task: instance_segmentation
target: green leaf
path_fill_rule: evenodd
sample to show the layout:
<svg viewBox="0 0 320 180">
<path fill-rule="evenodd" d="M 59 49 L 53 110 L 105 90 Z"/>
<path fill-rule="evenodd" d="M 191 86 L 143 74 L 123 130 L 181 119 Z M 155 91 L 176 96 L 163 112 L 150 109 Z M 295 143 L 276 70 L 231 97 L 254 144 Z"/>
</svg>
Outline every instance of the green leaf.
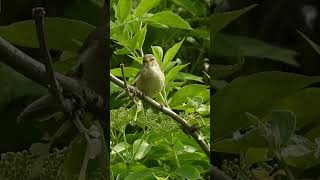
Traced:
<svg viewBox="0 0 320 180">
<path fill-rule="evenodd" d="M 284 162 L 289 165 L 295 167 L 305 169 L 313 167 L 320 164 L 320 159 L 315 157 L 316 144 L 312 142 L 308 139 L 302 136 L 294 135 L 296 136 L 291 137 L 290 142 L 291 140 L 291 144 L 281 149 L 281 156 Z"/>
<path fill-rule="evenodd" d="M 240 70 L 242 67 L 245 61 L 244 58 L 241 58 L 236 64 L 230 65 L 212 65 L 213 69 L 213 77 L 211 78 L 217 79 L 221 79 L 226 77 Z"/>
<path fill-rule="evenodd" d="M 299 30 L 298 32 L 311 46 L 320 56 L 320 46 L 315 43 L 311 40 L 305 35 L 301 32 Z"/>
<path fill-rule="evenodd" d="M 201 179 L 200 173 L 198 169 L 193 166 L 189 165 L 185 165 L 180 167 L 174 171 L 175 174 L 184 178 L 186 178 L 192 180 Z"/>
<path fill-rule="evenodd" d="M 207 85 L 195 84 L 192 84 L 184 86 L 180 89 L 174 94 L 173 95 L 170 103 L 170 107 L 173 107 L 181 105 L 184 103 L 187 103 L 187 97 L 194 98 L 192 97 L 198 96 L 202 97 L 203 102 L 207 101 L 209 98 L 210 93 Z"/>
<path fill-rule="evenodd" d="M 133 78 L 136 77 L 137 73 L 138 75 L 139 69 L 131 67 L 125 67 L 123 68 L 124 72 L 124 76 L 127 77 Z M 115 76 L 122 77 L 122 75 L 121 68 L 113 68 L 115 69 L 111 69 L 110 73 L 114 75 Z"/>
<path fill-rule="evenodd" d="M 34 96 L 38 97 L 47 93 L 47 89 L 35 83 L 31 80 L 26 78 L 26 77 L 7 66 L 1 63 L 0 64 L 0 83 L 2 86 L 2 88 L 0 88 L 0 108 L 2 109 L 5 105 L 7 103 L 13 100 L 14 99 L 16 99 L 20 98 L 24 96 Z"/>
<path fill-rule="evenodd" d="M 64 51 L 60 57 L 60 60 L 54 63 L 53 66 L 54 70 L 60 73 L 65 74 L 73 70 L 71 69 L 74 68 L 77 64 L 76 57 L 77 57 L 76 53 L 69 51 Z"/>
<path fill-rule="evenodd" d="M 120 49 L 117 49 L 115 52 L 116 55 L 126 55 L 131 53 L 129 48 L 128 47 L 124 47 Z"/>
<path fill-rule="evenodd" d="M 170 48 L 166 53 L 163 60 L 163 64 L 162 68 L 163 68 L 170 62 L 171 62 L 176 55 L 180 49 L 185 39 L 185 37 L 183 40 L 177 43 Z"/>
<path fill-rule="evenodd" d="M 63 164 L 62 169 L 66 177 L 66 178 L 71 179 L 75 176 L 78 176 L 82 165 L 82 161 L 83 161 L 86 148 L 85 149 L 86 145 L 84 138 L 80 137 L 80 135 L 73 140 L 73 141 L 70 148 L 70 155 L 65 160 Z"/>
<path fill-rule="evenodd" d="M 163 49 L 159 46 L 151 46 L 153 54 L 157 61 L 160 66 L 162 65 L 163 51 Z"/>
<path fill-rule="evenodd" d="M 201 1 L 185 0 L 170 0 L 173 2 L 181 6 L 189 12 L 194 16 L 204 16 L 206 15 L 206 11 L 207 5 Z"/>
<path fill-rule="evenodd" d="M 130 145 L 125 143 L 126 142 L 121 142 L 119 143 L 112 148 L 111 154 L 114 154 L 119 153 L 123 151 L 127 148 L 131 146 Z"/>
<path fill-rule="evenodd" d="M 90 32 L 94 30 L 94 26 L 81 21 L 62 18 L 45 18 L 44 31 L 46 35 L 47 42 L 49 49 L 61 50 L 76 51 L 79 47 L 78 41 L 83 42 L 86 38 Z M 36 34 L 36 28 L 35 30 L 34 20 L 28 20 L 24 21 L 20 21 L 7 26 L 0 26 L 0 36 L 4 38 L 11 43 L 15 44 L 15 45 L 33 48 L 39 48 L 38 41 Z"/>
<path fill-rule="evenodd" d="M 281 100 L 277 103 L 273 105 L 273 109 L 289 109 L 295 113 L 297 121 L 297 129 L 307 126 L 309 126 L 317 122 L 320 117 L 320 111 L 318 111 L 318 107 L 320 107 L 320 88 L 306 88 L 291 95 Z"/>
<path fill-rule="evenodd" d="M 130 47 L 132 50 L 137 49 L 137 50 L 141 50 L 145 40 L 145 38 L 147 31 L 147 27 L 146 24 L 143 28 L 138 31 L 130 41 Z"/>
<path fill-rule="evenodd" d="M 234 11 L 219 13 L 215 13 L 213 14 L 215 15 L 211 16 L 210 31 L 210 36 L 211 40 L 213 39 L 217 32 L 218 32 L 224 28 L 226 26 L 236 19 L 250 10 L 256 6 L 258 5 L 252 5 L 243 9 Z"/>
<path fill-rule="evenodd" d="M 212 56 L 225 57 L 236 57 L 241 56 L 258 58 L 263 59 L 268 59 L 280 62 L 297 67 L 300 64 L 296 60 L 297 52 L 292 50 L 287 49 L 274 46 L 259 40 L 254 39 L 246 37 L 239 36 L 229 35 L 218 33 L 216 36 L 214 41 L 211 41 L 211 50 L 212 48 L 211 54 Z"/>
<path fill-rule="evenodd" d="M 191 74 L 190 73 L 178 72 L 176 76 L 176 79 L 179 80 L 188 80 L 195 81 L 203 83 L 203 79 L 202 77 Z"/>
<path fill-rule="evenodd" d="M 175 77 L 178 72 L 188 65 L 189 65 L 189 63 L 184 65 L 179 65 L 174 67 L 170 70 L 169 71 L 165 76 L 165 82 L 167 83 L 171 81 L 172 79 L 173 81 Z"/>
<path fill-rule="evenodd" d="M 132 5 L 132 0 L 119 0 L 117 5 L 116 16 L 119 19 L 117 20 L 123 21 L 127 18 L 131 11 Z"/>
<path fill-rule="evenodd" d="M 134 172 L 124 178 L 124 180 L 146 180 L 155 179 L 153 173 L 154 172 L 150 169 L 146 169 L 141 171 L 135 172 Z"/>
<path fill-rule="evenodd" d="M 279 140 L 277 140 L 275 141 L 280 143 L 279 144 L 275 146 L 279 147 L 284 145 L 288 142 L 290 137 L 293 135 L 296 125 L 296 118 L 294 113 L 290 111 L 282 110 L 273 110 L 270 115 L 269 120 L 270 118 L 271 128 L 273 129 L 275 128 L 279 130 Z"/>
<path fill-rule="evenodd" d="M 254 129 L 249 131 L 244 134 L 240 134 L 238 130 L 234 133 L 232 138 L 226 138 L 219 140 L 215 141 L 212 145 L 212 147 L 213 151 L 218 152 L 223 152 L 228 153 L 239 154 L 246 151 L 250 148 L 270 148 L 268 143 L 266 140 L 266 135 L 263 129 L 261 128 L 256 128 Z"/>
<path fill-rule="evenodd" d="M 144 14 L 145 13 L 146 13 L 151 9 L 157 6 L 162 0 L 141 0 L 141 1 L 136 9 L 135 8 L 134 15 L 136 16 L 140 16 Z"/>
<path fill-rule="evenodd" d="M 176 14 L 170 11 L 164 11 L 157 13 L 150 17 L 149 20 L 152 22 L 161 24 L 165 25 L 169 27 L 180 29 L 192 30 L 192 29 L 188 22 L 186 21 L 182 18 Z"/>
<path fill-rule="evenodd" d="M 247 163 L 251 165 L 255 163 L 261 162 L 269 160 L 268 155 L 268 149 L 264 148 L 250 148 L 246 151 L 245 158 Z"/>
<path fill-rule="evenodd" d="M 245 114 L 245 112 L 249 112 L 259 117 L 262 117 L 268 114 L 274 104 L 284 98 L 316 82 L 320 82 L 320 77 L 312 76 L 305 76 L 292 73 L 272 71 L 268 72 L 263 72 L 241 77 L 235 79 L 225 87 L 214 94 L 213 108 L 215 109 L 215 117 L 214 121 L 216 122 L 214 127 L 215 137 L 220 137 L 229 134 L 238 129 L 246 126 L 250 123 Z"/>
<path fill-rule="evenodd" d="M 139 139 L 135 141 L 133 145 L 133 153 L 135 154 L 134 159 L 136 160 L 140 160 L 144 158 L 149 152 L 151 149 L 151 145 L 144 140 L 140 139 Z"/>
</svg>

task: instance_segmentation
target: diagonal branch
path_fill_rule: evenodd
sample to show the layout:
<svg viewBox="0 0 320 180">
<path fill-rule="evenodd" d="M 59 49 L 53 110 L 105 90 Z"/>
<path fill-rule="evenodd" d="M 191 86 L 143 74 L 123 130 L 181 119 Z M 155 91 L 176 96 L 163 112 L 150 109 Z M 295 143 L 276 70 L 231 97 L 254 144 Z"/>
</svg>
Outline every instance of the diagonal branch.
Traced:
<svg viewBox="0 0 320 180">
<path fill-rule="evenodd" d="M 166 107 L 163 107 L 162 105 L 151 98 L 143 94 L 141 91 L 134 87 L 129 85 L 126 86 L 125 83 L 116 77 L 114 75 L 110 74 L 110 80 L 117 85 L 122 88 L 127 88 L 135 92 L 139 97 L 143 99 L 155 108 L 156 108 L 172 118 L 178 123 L 180 124 L 184 132 L 190 134 L 193 138 L 199 145 L 208 157 L 210 156 L 210 151 L 209 146 L 205 141 L 203 136 L 196 130 L 184 119 L 180 116 L 170 109 Z M 216 167 L 215 166 L 211 166 L 210 170 L 209 170 L 211 178 L 217 180 L 233 180 L 229 177 L 222 171 Z"/>
<path fill-rule="evenodd" d="M 208 157 L 210 153 L 209 146 L 205 141 L 203 136 L 196 130 L 184 119 L 180 116 L 170 109 L 166 107 L 164 107 L 159 103 L 149 97 L 144 95 L 141 91 L 134 87 L 129 85 L 126 86 L 132 91 L 137 92 L 137 95 L 144 100 L 154 107 L 173 118 L 176 122 L 180 124 L 183 130 L 192 136 L 196 141 Z M 125 88 L 126 88 L 124 82 L 119 79 L 111 74 L 110 75 L 110 80 L 114 83 L 120 87 Z"/>
</svg>

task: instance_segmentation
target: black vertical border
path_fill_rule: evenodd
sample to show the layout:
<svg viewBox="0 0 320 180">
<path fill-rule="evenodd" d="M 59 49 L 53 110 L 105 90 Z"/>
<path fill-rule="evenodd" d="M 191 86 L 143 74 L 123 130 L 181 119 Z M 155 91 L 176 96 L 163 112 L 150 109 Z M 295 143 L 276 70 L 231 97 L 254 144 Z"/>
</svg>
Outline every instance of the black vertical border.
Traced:
<svg viewBox="0 0 320 180">
<path fill-rule="evenodd" d="M 214 103 L 213 94 L 214 93 L 212 80 L 211 78 L 213 77 L 213 67 L 212 69 L 213 60 L 209 52 L 210 63 L 209 69 L 210 81 L 210 163 L 213 164 L 213 150 L 212 152 L 213 139 L 214 135 L 213 137 L 214 129 L 213 131 L 214 119 L 214 114 L 213 101 Z M 210 25 L 211 21 L 211 17 L 214 13 L 216 5 L 215 0 L 211 0 L 210 3 L 210 14 L 208 27 L 210 35 L 211 33 L 211 29 Z M 211 36 L 210 36 L 209 51 L 211 50 L 211 43 L 212 41 Z"/>
<path fill-rule="evenodd" d="M 105 34 L 105 38 L 106 44 L 105 42 L 106 48 L 105 46 L 106 51 L 105 55 L 106 63 L 107 63 L 106 68 L 107 83 L 107 94 L 110 95 L 110 73 L 111 57 L 111 53 L 110 40 L 111 42 L 110 35 L 110 0 L 105 0 L 104 3 L 104 10 L 103 19 L 105 22 L 103 23 L 107 25 L 107 26 Z M 108 180 L 110 179 L 110 98 L 108 98 L 105 103 L 106 111 L 105 116 L 106 114 L 106 122 L 104 123 L 106 132 L 105 131 L 104 135 L 106 146 L 106 151 L 107 149 L 106 156 L 106 162 L 105 162 L 107 167 L 106 178 Z"/>
</svg>

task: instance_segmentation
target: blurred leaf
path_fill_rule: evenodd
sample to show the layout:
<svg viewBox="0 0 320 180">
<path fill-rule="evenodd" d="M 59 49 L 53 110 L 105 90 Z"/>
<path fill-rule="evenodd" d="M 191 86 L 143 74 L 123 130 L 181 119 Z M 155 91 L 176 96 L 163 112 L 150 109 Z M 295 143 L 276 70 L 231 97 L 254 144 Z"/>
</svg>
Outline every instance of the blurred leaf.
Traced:
<svg viewBox="0 0 320 180">
<path fill-rule="evenodd" d="M 203 79 L 202 77 L 191 74 L 190 73 L 178 72 L 176 76 L 176 79 L 179 80 L 190 80 L 199 82 L 203 83 Z"/>
<path fill-rule="evenodd" d="M 255 129 L 249 131 L 244 134 L 240 134 L 238 130 L 234 133 L 232 138 L 227 138 L 215 141 L 212 145 L 212 149 L 216 152 L 222 152 L 235 154 L 239 154 L 246 151 L 250 148 L 270 148 L 268 143 L 266 140 L 266 135 L 263 129 L 259 128 L 255 128 Z"/>
<path fill-rule="evenodd" d="M 191 31 L 190 30 L 190 35 L 195 37 L 204 39 L 210 41 L 210 35 L 207 29 L 195 29 Z"/>
<path fill-rule="evenodd" d="M 169 71 L 165 76 L 165 83 L 171 82 L 170 81 L 175 79 L 176 74 L 181 70 L 188 65 L 190 64 L 188 63 L 189 64 L 180 65 L 176 66 L 169 70 Z"/>
<path fill-rule="evenodd" d="M 307 126 L 315 122 L 317 122 L 320 117 L 320 111 L 318 111 L 318 107 L 320 107 L 320 89 L 318 88 L 307 88 L 292 94 L 273 105 L 274 110 L 275 109 L 289 109 L 295 113 L 297 121 L 297 129 Z"/>
<path fill-rule="evenodd" d="M 119 0 L 117 6 L 116 14 L 116 18 L 121 21 L 123 21 L 127 18 L 131 11 L 132 5 L 132 0 Z"/>
<path fill-rule="evenodd" d="M 65 74 L 73 70 L 76 66 L 78 61 L 76 60 L 77 56 L 76 52 L 64 51 L 60 57 L 60 60 L 54 63 L 53 66 L 54 70 L 60 73 Z"/>
<path fill-rule="evenodd" d="M 133 145 L 133 153 L 135 154 L 134 159 L 136 160 L 140 160 L 144 158 L 149 152 L 151 149 L 151 145 L 144 140 L 140 139 L 139 139 L 135 141 Z"/>
<path fill-rule="evenodd" d="M 126 142 L 121 142 L 119 143 L 112 148 L 111 154 L 114 154 L 119 153 L 123 151 L 127 148 L 131 146 L 130 145 L 125 143 Z"/>
<path fill-rule="evenodd" d="M 153 54 L 157 61 L 160 66 L 162 65 L 163 51 L 163 49 L 159 46 L 151 46 Z"/>
<path fill-rule="evenodd" d="M 224 78 L 240 70 L 242 67 L 245 61 L 244 58 L 241 58 L 236 64 L 230 65 L 212 65 L 213 69 L 213 77 L 211 78 L 218 79 Z"/>
<path fill-rule="evenodd" d="M 163 65 L 161 67 L 163 70 L 167 64 L 173 60 L 173 59 L 176 55 L 180 49 L 185 39 L 185 37 L 183 40 L 177 43 L 170 48 L 166 53 L 163 60 Z"/>
<path fill-rule="evenodd" d="M 139 71 L 139 69 L 131 67 L 125 67 L 123 68 L 124 72 L 124 76 L 126 77 L 135 78 Z M 122 75 L 121 68 L 113 68 L 115 69 L 111 69 L 110 72 L 112 74 L 115 76 L 122 77 Z"/>
<path fill-rule="evenodd" d="M 145 13 L 146 13 L 151 9 L 157 6 L 162 0 L 141 0 L 141 1 L 136 9 L 135 8 L 134 15 L 136 16 L 140 16 L 144 14 Z"/>
<path fill-rule="evenodd" d="M 207 85 L 195 84 L 192 84 L 184 86 L 180 89 L 174 94 L 173 93 L 172 98 L 170 103 L 170 107 L 173 107 L 181 105 L 184 103 L 187 103 L 187 97 L 194 98 L 192 97 L 198 96 L 202 97 L 203 102 L 204 101 L 206 101 L 209 99 L 210 93 Z"/>
<path fill-rule="evenodd" d="M 295 66 L 299 66 L 299 64 L 296 60 L 297 52 L 288 49 L 277 47 L 261 41 L 255 39 L 239 36 L 229 35 L 217 33 L 215 40 L 214 40 L 211 45 L 212 52 L 211 52 L 213 56 L 226 57 L 234 57 L 241 56 L 259 58 L 263 59 L 267 58 L 268 59 L 278 61 L 290 65 Z"/>
<path fill-rule="evenodd" d="M 311 40 L 305 35 L 301 32 L 299 31 L 297 32 L 309 43 L 316 52 L 320 55 L 320 46 L 315 43 Z"/>
<path fill-rule="evenodd" d="M 5 65 L 0 63 L 0 82 L 1 86 L 0 91 L 0 108 L 3 108 L 4 105 L 10 101 L 17 98 L 25 96 L 38 96 L 43 95 L 47 93 L 47 89 L 35 83 L 31 80 L 28 79 L 22 75 L 16 72 L 12 69 L 9 67 Z"/>
<path fill-rule="evenodd" d="M 154 174 L 153 176 L 153 171 L 151 169 L 147 169 L 146 167 L 146 169 L 135 172 L 132 173 L 124 178 L 124 180 L 146 180 L 155 179 Z"/>
<path fill-rule="evenodd" d="M 186 165 L 182 166 L 178 168 L 174 171 L 175 174 L 180 176 L 184 178 L 186 178 L 192 180 L 201 179 L 200 173 L 198 169 L 193 166 L 189 165 Z"/>
<path fill-rule="evenodd" d="M 206 16 L 206 11 L 207 5 L 205 4 L 201 1 L 185 0 L 170 0 L 173 2 L 181 6 L 189 12 L 194 16 Z"/>
<path fill-rule="evenodd" d="M 145 40 L 145 38 L 147 31 L 147 27 L 146 24 L 143 28 L 138 31 L 130 41 L 130 48 L 133 50 L 138 49 L 136 50 L 141 50 Z"/>
<path fill-rule="evenodd" d="M 70 19 L 80 20 L 86 22 L 91 23 L 89 24 L 95 25 L 99 24 L 99 20 L 101 19 L 96 17 L 100 17 L 101 13 L 101 10 L 103 6 L 104 0 L 77 0 L 72 3 L 72 6 L 69 6 L 64 10 L 63 17 Z"/>
<path fill-rule="evenodd" d="M 149 20 L 152 22 L 161 24 L 174 28 L 181 29 L 192 30 L 192 29 L 188 22 L 186 21 L 182 18 L 176 14 L 170 11 L 163 11 L 158 13 L 157 13 L 150 17 Z"/>
<path fill-rule="evenodd" d="M 252 5 L 240 10 L 226 12 L 220 13 L 215 13 L 211 16 L 210 31 L 210 37 L 212 42 L 215 42 L 213 41 L 212 41 L 216 34 L 218 32 L 224 28 L 226 26 L 239 17 L 244 14 L 248 11 L 257 6 L 255 3 L 254 5 Z"/>
<path fill-rule="evenodd" d="M 117 55 L 126 55 L 131 53 L 129 48 L 128 47 L 124 47 L 120 49 L 117 49 L 114 53 Z"/>
<path fill-rule="evenodd" d="M 273 110 L 270 115 L 268 119 L 270 118 L 271 128 L 275 128 L 279 129 L 279 140 L 275 141 L 278 142 L 280 143 L 276 146 L 278 147 L 286 145 L 289 140 L 289 139 L 294 132 L 296 125 L 296 118 L 294 113 L 290 111 L 282 110 Z"/>
<path fill-rule="evenodd" d="M 79 134 L 73 141 L 70 148 L 70 154 L 65 160 L 62 167 L 62 171 L 63 171 L 66 178 L 71 179 L 75 176 L 78 176 L 80 171 L 85 153 L 86 145 L 84 138 L 82 138 Z"/>
<path fill-rule="evenodd" d="M 246 127 L 249 123 L 247 117 L 245 116 L 245 112 L 249 112 L 261 117 L 267 114 L 275 103 L 291 94 L 295 93 L 300 90 L 316 82 L 320 82 L 320 77 L 312 76 L 306 76 L 290 73 L 272 71 L 268 72 L 263 72 L 237 78 L 225 87 L 214 94 L 213 108 L 215 109 L 215 116 L 214 137 L 220 137 L 226 135 L 242 127 Z"/>
<path fill-rule="evenodd" d="M 250 148 L 246 151 L 245 158 L 247 163 L 251 165 L 255 163 L 266 161 L 270 159 L 269 157 L 268 159 L 268 149 L 266 148 Z"/>
<path fill-rule="evenodd" d="M 281 156 L 286 164 L 287 164 L 294 167 L 305 169 L 315 166 L 320 164 L 320 159 L 315 157 L 315 148 L 316 148 L 315 144 L 308 139 L 302 136 L 299 136 L 295 135 L 291 140 L 292 144 L 291 144 L 286 147 L 281 149 Z"/>
<path fill-rule="evenodd" d="M 94 26 L 81 21 L 62 18 L 45 18 L 45 22 L 44 29 L 46 35 L 48 47 L 51 49 L 60 50 L 64 50 L 73 51 L 77 50 L 80 46 L 75 41 L 84 41 L 90 32 L 94 30 Z M 4 38 L 10 42 L 16 45 L 33 48 L 37 48 L 39 47 L 35 29 L 34 20 L 28 20 L 24 21 L 17 22 L 7 26 L 0 26 L 0 36 Z"/>
</svg>

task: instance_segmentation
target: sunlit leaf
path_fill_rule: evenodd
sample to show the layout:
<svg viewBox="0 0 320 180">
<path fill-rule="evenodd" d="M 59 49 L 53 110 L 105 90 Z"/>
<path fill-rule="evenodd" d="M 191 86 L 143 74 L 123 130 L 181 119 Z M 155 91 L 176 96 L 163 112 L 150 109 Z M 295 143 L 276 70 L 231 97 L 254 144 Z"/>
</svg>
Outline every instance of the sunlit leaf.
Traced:
<svg viewBox="0 0 320 180">
<path fill-rule="evenodd" d="M 157 13 L 150 17 L 149 20 L 151 20 L 153 22 L 163 24 L 170 27 L 174 28 L 183 29 L 192 30 L 192 29 L 188 22 L 186 21 L 182 18 L 176 14 L 170 11 L 163 11 L 158 13 Z"/>
</svg>

